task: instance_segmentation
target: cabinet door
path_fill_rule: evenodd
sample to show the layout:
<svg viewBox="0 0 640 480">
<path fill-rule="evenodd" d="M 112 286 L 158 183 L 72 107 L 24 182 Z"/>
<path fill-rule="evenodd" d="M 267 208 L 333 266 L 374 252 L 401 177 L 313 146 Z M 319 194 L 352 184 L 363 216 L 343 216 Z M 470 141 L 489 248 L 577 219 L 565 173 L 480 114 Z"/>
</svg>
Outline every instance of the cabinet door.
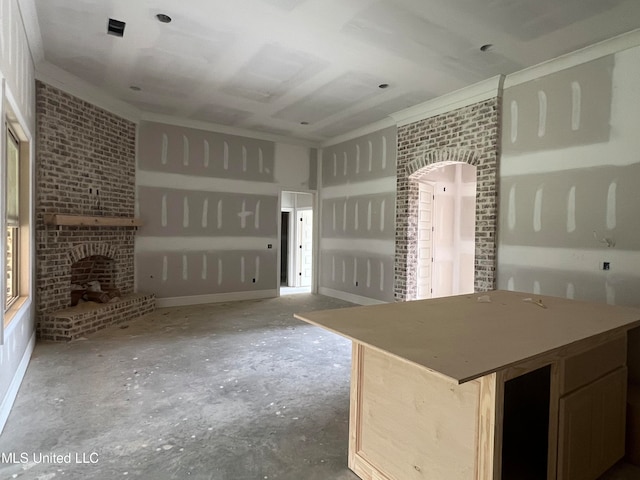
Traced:
<svg viewBox="0 0 640 480">
<path fill-rule="evenodd" d="M 627 371 L 626 367 L 622 367 L 560 399 L 560 412 L 558 464 L 558 480 L 595 480 L 623 456 L 625 451 L 625 422 Z"/>
</svg>

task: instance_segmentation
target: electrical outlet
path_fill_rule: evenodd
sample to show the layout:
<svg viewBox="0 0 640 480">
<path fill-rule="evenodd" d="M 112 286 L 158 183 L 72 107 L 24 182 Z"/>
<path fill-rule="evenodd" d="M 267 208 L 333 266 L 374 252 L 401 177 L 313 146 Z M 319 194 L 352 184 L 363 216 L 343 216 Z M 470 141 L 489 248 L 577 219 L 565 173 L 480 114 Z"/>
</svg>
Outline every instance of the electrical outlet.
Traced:
<svg viewBox="0 0 640 480">
<path fill-rule="evenodd" d="M 610 270 L 610 262 L 603 262 L 602 267 L 603 270 Z"/>
</svg>

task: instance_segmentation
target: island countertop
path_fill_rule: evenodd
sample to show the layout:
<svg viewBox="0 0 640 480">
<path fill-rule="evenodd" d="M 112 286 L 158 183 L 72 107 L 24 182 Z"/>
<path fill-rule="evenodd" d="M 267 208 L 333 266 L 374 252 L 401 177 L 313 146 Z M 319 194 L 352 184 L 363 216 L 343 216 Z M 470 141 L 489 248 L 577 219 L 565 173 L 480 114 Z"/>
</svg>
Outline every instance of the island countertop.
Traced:
<svg viewBox="0 0 640 480">
<path fill-rule="evenodd" d="M 469 294 L 442 298 L 301 313 L 294 316 L 299 319 L 337 333 L 354 341 L 423 367 L 452 379 L 460 384 L 541 356 L 550 355 L 562 348 L 604 334 L 613 336 L 640 325 L 640 309 L 564 299 L 523 293 L 496 290 L 490 292 Z"/>
</svg>

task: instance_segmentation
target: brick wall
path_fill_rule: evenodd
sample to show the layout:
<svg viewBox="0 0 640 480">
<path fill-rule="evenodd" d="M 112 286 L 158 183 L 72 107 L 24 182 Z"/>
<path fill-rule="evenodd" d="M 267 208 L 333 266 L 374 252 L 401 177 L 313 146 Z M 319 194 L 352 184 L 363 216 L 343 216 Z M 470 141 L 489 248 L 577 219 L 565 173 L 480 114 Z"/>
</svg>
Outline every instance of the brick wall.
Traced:
<svg viewBox="0 0 640 480">
<path fill-rule="evenodd" d="M 475 272 L 474 291 L 487 291 L 495 288 L 497 208 L 497 160 L 499 156 L 500 135 L 499 122 L 501 98 L 494 98 L 479 103 L 399 127 L 398 133 L 395 278 L 395 301 L 410 300 L 416 298 L 417 230 L 418 204 L 418 186 L 416 178 L 424 171 L 434 165 L 452 162 L 462 162 L 475 165 L 477 170 Z"/>
<path fill-rule="evenodd" d="M 94 246 L 107 245 L 107 250 L 113 252 L 115 284 L 123 294 L 134 292 L 134 243 L 135 229 L 123 227 L 56 227 L 44 225 L 43 213 L 77 214 L 133 217 L 135 208 L 135 157 L 136 125 L 42 82 L 36 83 L 37 137 L 36 186 L 36 242 L 37 308 L 38 324 L 44 315 L 66 308 L 70 303 L 71 265 L 80 245 L 94 245 L 88 251 L 101 250 Z"/>
</svg>

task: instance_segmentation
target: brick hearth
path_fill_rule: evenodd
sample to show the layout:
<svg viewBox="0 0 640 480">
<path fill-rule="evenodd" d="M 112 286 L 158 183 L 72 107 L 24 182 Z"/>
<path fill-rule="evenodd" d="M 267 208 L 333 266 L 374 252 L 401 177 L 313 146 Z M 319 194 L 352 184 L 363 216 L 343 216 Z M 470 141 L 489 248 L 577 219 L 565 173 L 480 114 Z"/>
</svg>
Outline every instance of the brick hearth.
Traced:
<svg viewBox="0 0 640 480">
<path fill-rule="evenodd" d="M 65 341 L 77 339 L 111 325 L 120 324 L 136 317 L 150 313 L 155 310 L 155 295 L 149 294 L 130 294 L 122 297 L 117 301 L 104 304 L 98 304 L 90 302 L 44 315 L 41 322 L 39 334 L 42 340 Z"/>
</svg>

